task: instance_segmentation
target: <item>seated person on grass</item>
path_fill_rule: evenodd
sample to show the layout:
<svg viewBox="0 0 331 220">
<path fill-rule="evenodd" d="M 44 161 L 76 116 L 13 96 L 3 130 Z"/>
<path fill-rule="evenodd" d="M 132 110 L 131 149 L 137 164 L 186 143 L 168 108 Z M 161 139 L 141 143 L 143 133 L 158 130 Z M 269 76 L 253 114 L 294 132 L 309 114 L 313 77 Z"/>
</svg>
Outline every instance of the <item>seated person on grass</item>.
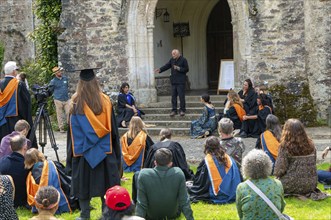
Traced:
<svg viewBox="0 0 331 220">
<path fill-rule="evenodd" d="M 27 138 L 21 135 L 17 135 L 12 137 L 10 141 L 11 148 L 13 152 L 11 154 L 4 157 L 0 160 L 0 173 L 3 175 L 10 175 L 13 179 L 15 187 L 15 191 L 14 206 L 15 208 L 19 207 L 23 207 L 30 208 L 27 202 L 26 181 L 27 176 L 29 171 L 24 168 L 24 156 L 27 150 Z"/>
<path fill-rule="evenodd" d="M 324 187 L 330 189 L 331 187 L 331 165 L 328 170 L 319 170 L 317 171 L 318 177 L 318 181 L 324 184 Z M 322 154 L 322 159 L 325 159 L 329 151 L 331 151 L 331 147 L 326 147 L 328 148 L 325 148 Z M 329 161 L 330 163 L 330 160 Z"/>
<path fill-rule="evenodd" d="M 10 144 L 10 139 L 15 136 L 20 134 L 26 137 L 29 132 L 30 128 L 30 127 L 29 123 L 25 120 L 22 119 L 22 120 L 17 121 L 14 127 L 14 131 L 10 134 L 7 135 L 1 139 L 0 152 L 0 159 L 5 156 L 11 154 L 12 152 Z M 31 142 L 28 138 L 27 141 L 27 145 L 29 149 L 31 146 Z"/>
<path fill-rule="evenodd" d="M 273 203 L 280 212 L 283 212 L 285 205 L 284 195 L 284 191 L 282 185 L 280 181 L 274 178 L 270 177 L 272 169 L 272 164 L 269 158 L 266 153 L 261 150 L 253 149 L 243 159 L 242 169 L 243 175 L 246 179 L 246 181 L 238 185 L 236 193 L 236 205 L 238 214 L 240 219 L 279 219 L 275 213 L 268 205 L 248 184 L 249 181 L 255 185 Z"/>
<path fill-rule="evenodd" d="M 232 121 L 228 118 L 223 118 L 219 121 L 218 125 L 218 129 L 220 136 L 221 140 L 220 143 L 221 147 L 225 150 L 226 154 L 227 154 L 234 159 L 238 167 L 239 170 L 241 166 L 242 156 L 245 150 L 245 145 L 242 140 L 241 138 L 233 137 L 232 135 L 234 127 L 232 126 L 234 125 Z"/>
<path fill-rule="evenodd" d="M 155 168 L 145 168 L 140 171 L 138 178 L 137 188 L 138 188 L 136 208 L 136 215 L 148 219 L 175 219 L 179 217 L 182 212 L 187 220 L 193 220 L 193 214 L 187 192 L 185 182 L 185 176 L 179 167 L 172 167 L 172 154 L 170 150 L 165 148 L 161 148 L 156 151 L 155 156 Z"/>
<path fill-rule="evenodd" d="M 161 135 L 160 141 L 151 146 L 144 163 L 144 168 L 154 168 L 155 166 L 154 162 L 155 160 L 155 156 L 154 156 L 156 151 L 161 148 L 166 148 L 170 150 L 171 150 L 173 157 L 173 167 L 179 167 L 183 172 L 187 181 L 193 178 L 193 174 L 192 170 L 190 170 L 188 165 L 186 161 L 186 156 L 184 151 L 181 145 L 177 142 L 171 141 L 171 138 L 172 134 L 170 129 L 168 128 L 162 128 L 160 132 L 160 137 Z"/>
<path fill-rule="evenodd" d="M 124 172 L 132 172 L 139 171 L 143 166 L 147 153 L 149 149 L 154 143 L 147 133 L 146 129 L 145 124 L 138 116 L 132 116 L 129 126 L 129 130 L 122 136 L 120 140 L 122 149 L 122 154 L 123 158 L 122 165 Z"/>
<path fill-rule="evenodd" d="M 282 132 L 278 117 L 274 115 L 270 114 L 269 114 L 266 119 L 266 131 L 261 134 L 260 138 L 261 142 L 259 148 L 262 147 L 262 150 L 267 153 L 271 160 L 274 168 L 274 165 L 277 158 L 280 144 L 281 132 Z"/>
<path fill-rule="evenodd" d="M 206 139 L 204 154 L 206 154 L 205 159 L 201 161 L 199 165 L 192 184 L 188 184 L 188 191 L 190 195 L 190 200 L 193 202 L 203 201 L 216 204 L 222 204 L 234 202 L 236 197 L 236 190 L 237 186 L 241 181 L 240 173 L 235 161 L 235 160 L 225 153 L 225 151 L 221 148 L 219 140 L 217 137 L 212 136 Z"/>
<path fill-rule="evenodd" d="M 116 185 L 108 189 L 105 195 L 105 203 L 106 205 L 103 210 L 102 216 L 99 220 L 142 220 L 145 219 L 137 216 L 133 216 L 135 208 L 134 204 L 131 200 L 129 193 L 125 188 L 118 185 Z"/>
<path fill-rule="evenodd" d="M 44 186 L 39 188 L 34 199 L 34 203 L 38 211 L 38 215 L 30 219 L 33 220 L 57 220 L 57 218 L 53 216 L 58 209 L 58 208 L 60 200 L 60 194 L 57 190 L 57 189 L 52 186 Z"/>
<path fill-rule="evenodd" d="M 32 148 L 27 151 L 24 157 L 25 159 L 24 163 L 27 170 L 30 170 L 26 180 L 27 190 L 27 197 L 29 205 L 32 206 L 32 212 L 37 212 L 36 208 L 38 208 L 38 204 L 36 204 L 35 196 L 36 196 L 38 189 L 44 186 L 51 186 L 55 187 L 60 194 L 60 198 L 57 210 L 56 209 L 56 214 L 60 214 L 64 212 L 72 212 L 69 204 L 68 199 L 64 192 L 60 181 L 60 177 L 55 166 L 54 162 L 50 160 L 46 160 L 43 154 L 36 149 Z"/>
</svg>

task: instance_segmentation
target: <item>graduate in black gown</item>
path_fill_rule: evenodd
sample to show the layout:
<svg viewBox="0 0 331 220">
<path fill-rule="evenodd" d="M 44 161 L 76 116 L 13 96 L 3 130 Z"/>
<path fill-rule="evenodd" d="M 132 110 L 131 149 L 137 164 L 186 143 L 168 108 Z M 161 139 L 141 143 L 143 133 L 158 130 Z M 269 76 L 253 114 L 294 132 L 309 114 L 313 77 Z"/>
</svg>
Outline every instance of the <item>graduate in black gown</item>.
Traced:
<svg viewBox="0 0 331 220">
<path fill-rule="evenodd" d="M 10 61 L 5 64 L 4 70 L 5 72 L 5 78 L 0 81 L 0 142 L 3 137 L 13 132 L 15 124 L 18 120 L 23 119 L 27 121 L 32 129 L 33 124 L 32 117 L 31 100 L 29 91 L 24 83 L 16 79 L 16 76 L 18 72 L 18 67 L 16 66 L 16 62 Z M 37 148 L 37 144 L 34 133 L 30 138 L 31 129 L 27 136 L 32 142 L 32 147 Z"/>
<path fill-rule="evenodd" d="M 119 127 L 127 127 L 126 123 L 130 122 L 131 118 L 134 116 L 140 116 L 146 114 L 140 110 L 136 107 L 135 98 L 131 92 L 129 92 L 129 88 L 130 88 L 128 83 L 124 82 L 121 86 L 119 96 L 118 94 L 117 117 L 117 122 Z"/>
<path fill-rule="evenodd" d="M 70 115 L 67 144 L 67 165 L 66 170 L 72 177 L 71 194 L 79 199 L 81 211 L 79 219 L 90 219 L 90 201 L 92 197 L 100 197 L 103 209 L 105 206 L 104 196 L 108 188 L 120 184 L 121 160 L 121 151 L 118 130 L 112 104 L 108 96 L 102 93 L 95 75 L 93 69 L 85 69 L 80 72 L 80 79 L 78 83 L 76 93 L 71 97 L 72 105 L 70 108 Z"/>
<path fill-rule="evenodd" d="M 244 110 L 245 110 L 247 115 L 252 115 L 256 112 L 255 111 L 257 105 L 256 101 L 257 97 L 257 93 L 256 93 L 251 80 L 249 79 L 244 80 L 243 89 L 238 92 L 240 93 L 238 93 L 244 106 Z"/>
<path fill-rule="evenodd" d="M 242 124 L 242 128 L 240 134 L 241 137 L 245 137 L 250 136 L 255 138 L 259 138 L 260 134 L 264 132 L 266 129 L 266 119 L 269 114 L 272 114 L 272 110 L 270 106 L 268 106 L 268 100 L 265 94 L 260 94 L 257 99 L 257 103 L 258 105 L 255 109 L 255 114 L 253 115 L 246 115 L 244 116 L 244 120 Z M 250 121 L 254 121 L 254 127 L 249 127 L 253 123 L 249 123 Z"/>
<path fill-rule="evenodd" d="M 186 180 L 188 180 L 192 179 L 193 175 L 193 174 L 192 170 L 190 170 L 186 160 L 186 156 L 184 151 L 181 145 L 177 142 L 171 141 L 171 136 L 172 134 L 170 129 L 169 128 L 165 128 L 160 131 L 160 142 L 155 143 L 150 149 L 145 160 L 144 167 L 145 168 L 152 168 L 155 166 L 154 162 L 155 160 L 154 155 L 157 150 L 161 148 L 166 148 L 170 150 L 171 150 L 173 157 L 173 166 L 175 167 L 179 167 L 183 172 L 185 176 Z"/>
</svg>

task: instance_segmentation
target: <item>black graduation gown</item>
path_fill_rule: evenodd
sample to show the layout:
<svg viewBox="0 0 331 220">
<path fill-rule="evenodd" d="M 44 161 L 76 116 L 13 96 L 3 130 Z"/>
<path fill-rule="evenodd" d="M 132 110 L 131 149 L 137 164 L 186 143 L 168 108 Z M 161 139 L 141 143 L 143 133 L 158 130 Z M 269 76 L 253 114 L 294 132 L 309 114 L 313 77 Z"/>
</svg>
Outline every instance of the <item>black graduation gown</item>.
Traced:
<svg viewBox="0 0 331 220">
<path fill-rule="evenodd" d="M 1 126 L 0 127 L 0 141 L 1 141 L 3 137 L 11 133 L 14 131 L 14 127 L 17 121 L 22 119 L 26 120 L 29 124 L 31 128 L 33 127 L 32 112 L 31 99 L 30 94 L 26 87 L 24 83 L 20 81 L 18 86 L 17 93 L 17 101 L 18 115 L 13 117 L 7 117 L 7 123 Z M 6 77 L 0 81 L 0 87 L 1 91 L 5 91 L 4 90 L 10 81 L 15 78 L 10 77 Z M 30 139 L 30 136 L 31 130 L 30 130 L 27 136 L 31 141 L 32 142 L 31 146 L 35 148 L 38 148 L 36 140 L 34 133 Z"/>
<path fill-rule="evenodd" d="M 186 156 L 184 151 L 182 147 L 179 143 L 173 141 L 167 140 L 169 141 L 159 142 L 153 145 L 150 149 L 145 160 L 144 164 L 144 168 L 152 168 L 156 165 L 154 165 L 154 159 L 155 161 L 154 155 L 157 150 L 161 148 L 165 148 L 170 149 L 173 155 L 173 167 L 179 167 L 183 172 L 185 176 L 186 180 L 190 180 L 194 177 L 192 170 L 190 170 L 186 160 Z"/>
<path fill-rule="evenodd" d="M 266 106 L 261 110 L 260 111 L 258 107 L 255 108 L 255 115 L 257 115 L 257 119 L 253 120 L 249 120 L 243 121 L 242 125 L 242 129 L 246 132 L 248 136 L 253 136 L 251 137 L 259 138 L 260 134 L 266 130 L 266 119 L 269 114 L 272 114 L 272 112 L 270 108 Z"/>
<path fill-rule="evenodd" d="M 239 118 L 237 113 L 234 107 L 232 105 L 227 111 L 225 115 L 225 117 L 229 118 L 233 123 L 234 125 L 234 129 L 241 129 L 242 123 Z"/>
<path fill-rule="evenodd" d="M 104 196 L 107 189 L 115 185 L 120 185 L 121 154 L 121 151 L 119 139 L 118 128 L 116 125 L 115 115 L 112 109 L 111 122 L 112 154 L 107 154 L 106 158 L 93 169 L 90 166 L 83 156 L 81 157 L 73 157 L 71 135 L 69 126 L 67 138 L 67 146 L 66 173 L 72 176 L 71 189 L 71 194 L 76 197 L 80 199 L 86 200 L 95 197 L 99 197 Z"/>
<path fill-rule="evenodd" d="M 206 202 L 213 203 L 210 199 L 209 188 L 211 184 L 209 177 L 208 170 L 204 160 L 202 160 L 199 165 L 193 179 L 193 185 L 189 187 L 188 188 L 188 194 L 189 192 L 191 202 L 205 201 Z"/>
<path fill-rule="evenodd" d="M 243 98 L 244 100 L 244 104 L 243 102 L 244 107 L 244 111 L 245 109 L 247 115 L 254 115 L 255 111 L 255 109 L 257 106 L 257 94 L 254 89 L 255 88 L 250 88 L 244 96 L 243 91 L 244 90 L 240 90 L 238 94 L 242 100 Z"/>
<path fill-rule="evenodd" d="M 122 93 L 121 92 L 118 96 L 117 115 L 117 125 L 120 126 L 122 121 L 129 122 L 134 115 L 134 111 L 131 109 L 126 107 L 126 104 L 131 105 L 129 106 L 135 105 L 135 102 L 133 98 L 131 104 L 129 104 L 126 98 L 126 95 Z"/>
</svg>

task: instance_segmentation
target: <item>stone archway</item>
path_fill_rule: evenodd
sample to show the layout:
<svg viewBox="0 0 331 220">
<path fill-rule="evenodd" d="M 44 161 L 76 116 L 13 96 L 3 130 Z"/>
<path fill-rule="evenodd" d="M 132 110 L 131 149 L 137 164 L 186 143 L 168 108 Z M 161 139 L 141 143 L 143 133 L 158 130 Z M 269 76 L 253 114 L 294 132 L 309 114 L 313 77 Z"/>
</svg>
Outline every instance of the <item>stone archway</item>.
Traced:
<svg viewBox="0 0 331 220">
<path fill-rule="evenodd" d="M 130 81 L 134 83 L 132 87 L 139 102 L 146 105 L 157 100 L 157 95 L 155 87 L 155 75 L 153 71 L 155 63 L 155 46 L 158 40 L 153 39 L 155 16 L 154 12 L 156 7 L 161 0 L 132 0 L 128 2 L 127 23 L 128 43 L 127 47 L 129 70 L 128 77 Z M 235 67 L 235 88 L 240 88 L 241 82 L 246 76 L 248 60 L 250 56 L 250 47 L 251 35 L 249 27 L 248 2 L 239 2 L 235 0 L 227 0 L 230 8 L 233 28 L 233 47 Z M 195 36 L 191 39 L 187 41 L 187 48 L 194 48 L 189 52 L 185 52 L 185 56 L 189 58 L 192 63 L 198 63 L 196 70 L 198 72 L 206 72 L 206 39 L 206 25 L 209 14 L 218 0 L 213 0 L 205 3 L 203 8 L 204 10 L 197 11 L 195 17 L 191 17 L 195 29 L 201 29 L 201 31 L 197 31 Z M 174 15 L 185 20 L 191 16 L 191 12 L 184 12 L 183 8 L 187 7 L 191 0 L 181 0 L 179 4 L 179 9 L 174 11 Z M 197 73 L 196 78 L 197 82 L 203 82 L 207 87 L 207 77 L 201 79 Z M 166 53 L 169 59 L 171 45 L 167 50 L 162 52 L 162 54 Z M 197 52 L 192 45 L 199 44 L 200 51 Z M 162 4 L 170 4 L 169 1 L 162 0 Z M 184 50 L 188 51 L 184 45 Z"/>
</svg>

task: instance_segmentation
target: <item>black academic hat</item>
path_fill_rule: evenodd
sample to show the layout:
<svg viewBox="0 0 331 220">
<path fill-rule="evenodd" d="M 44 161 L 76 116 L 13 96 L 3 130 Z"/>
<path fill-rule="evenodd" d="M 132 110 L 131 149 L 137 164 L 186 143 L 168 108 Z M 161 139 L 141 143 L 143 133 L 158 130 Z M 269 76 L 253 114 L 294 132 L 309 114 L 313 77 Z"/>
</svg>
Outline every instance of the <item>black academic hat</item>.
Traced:
<svg viewBox="0 0 331 220">
<path fill-rule="evenodd" d="M 91 81 L 93 78 L 94 80 L 95 74 L 93 70 L 94 69 L 83 69 L 82 71 L 81 69 L 80 75 L 80 79 L 84 81 Z"/>
</svg>

